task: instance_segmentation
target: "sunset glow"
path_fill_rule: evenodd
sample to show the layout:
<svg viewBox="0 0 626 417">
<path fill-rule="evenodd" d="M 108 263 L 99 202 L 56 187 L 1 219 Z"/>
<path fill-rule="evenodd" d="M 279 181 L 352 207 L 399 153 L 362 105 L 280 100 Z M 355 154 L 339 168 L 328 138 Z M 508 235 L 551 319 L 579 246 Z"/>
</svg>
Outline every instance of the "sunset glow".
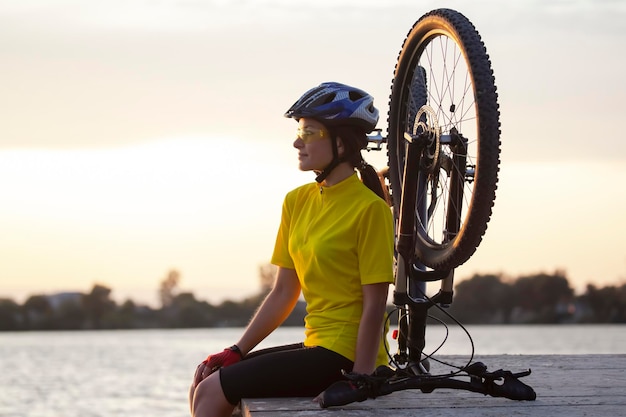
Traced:
<svg viewBox="0 0 626 417">
<path fill-rule="evenodd" d="M 378 125 L 385 129 L 392 72 L 404 37 L 417 18 L 432 8 L 440 7 L 439 2 L 335 0 L 300 4 L 278 0 L 231 2 L 57 1 L 27 0 L 0 3 L 0 59 L 3 63 L 0 92 L 0 296 L 22 301 L 28 295 L 68 290 L 87 291 L 97 282 L 113 288 L 113 297 L 155 304 L 159 281 L 173 268 L 181 272 L 181 289 L 212 301 L 241 298 L 258 291 L 258 267 L 270 259 L 284 193 L 314 177 L 298 171 L 296 151 L 292 147 L 296 124 L 282 114 L 308 87 L 331 80 L 358 85 L 373 94 L 382 116 Z M 620 241 L 626 233 L 626 142 L 614 132 L 626 97 L 625 61 L 620 51 L 626 40 L 626 9 L 620 2 L 498 2 L 494 0 L 476 4 L 453 0 L 449 6 L 466 14 L 481 33 L 493 62 L 502 117 L 502 145 L 500 181 L 493 216 L 481 246 L 469 262 L 457 270 L 457 281 L 478 273 L 502 272 L 511 276 L 563 270 L 578 291 L 590 282 L 600 286 L 626 282 L 626 254 Z M 379 168 L 386 164 L 386 153 L 365 153 L 365 158 Z"/>
</svg>

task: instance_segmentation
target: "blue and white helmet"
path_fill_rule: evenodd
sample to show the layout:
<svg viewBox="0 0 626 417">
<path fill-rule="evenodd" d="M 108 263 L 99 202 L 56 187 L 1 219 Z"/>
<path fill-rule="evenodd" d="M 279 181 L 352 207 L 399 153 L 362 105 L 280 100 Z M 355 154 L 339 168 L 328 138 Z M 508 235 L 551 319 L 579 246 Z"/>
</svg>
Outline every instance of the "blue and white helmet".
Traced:
<svg viewBox="0 0 626 417">
<path fill-rule="evenodd" d="M 379 113 L 373 104 L 373 97 L 364 91 L 347 85 L 335 82 L 326 82 L 309 90 L 296 101 L 286 113 L 285 117 L 297 119 L 304 117 L 313 118 L 328 126 L 347 124 L 356 125 L 364 129 L 367 134 L 376 128 L 379 117 Z"/>
</svg>

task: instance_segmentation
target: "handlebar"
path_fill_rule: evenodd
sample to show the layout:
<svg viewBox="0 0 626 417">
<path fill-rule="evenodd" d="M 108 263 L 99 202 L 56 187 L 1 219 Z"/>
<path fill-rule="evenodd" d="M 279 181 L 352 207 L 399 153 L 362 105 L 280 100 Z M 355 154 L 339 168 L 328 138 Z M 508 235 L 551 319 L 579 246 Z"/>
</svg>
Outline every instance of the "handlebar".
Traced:
<svg viewBox="0 0 626 417">
<path fill-rule="evenodd" d="M 396 391 L 411 389 L 418 389 L 425 393 L 429 393 L 437 389 L 443 388 L 460 389 L 480 393 L 494 397 L 502 397 L 514 400 L 536 400 L 536 394 L 533 388 L 521 382 L 519 378 L 530 375 L 531 370 L 514 373 L 502 369 L 492 372 L 487 372 L 487 368 L 482 362 L 476 362 L 463 369 L 464 373 L 452 376 L 408 375 L 402 371 L 394 371 L 389 368 L 386 375 L 378 371 L 371 375 L 349 373 L 345 374 L 347 381 L 340 381 L 332 385 L 318 396 L 318 402 L 322 408 L 345 405 L 354 402 L 386 395 Z M 460 380 L 461 377 L 469 377 L 469 381 Z"/>
</svg>

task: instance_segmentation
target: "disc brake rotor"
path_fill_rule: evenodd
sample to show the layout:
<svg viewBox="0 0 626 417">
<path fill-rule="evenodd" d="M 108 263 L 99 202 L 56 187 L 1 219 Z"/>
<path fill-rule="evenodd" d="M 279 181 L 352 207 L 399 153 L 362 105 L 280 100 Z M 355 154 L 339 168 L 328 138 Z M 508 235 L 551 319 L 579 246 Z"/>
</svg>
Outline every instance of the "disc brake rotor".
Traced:
<svg viewBox="0 0 626 417">
<path fill-rule="evenodd" d="M 437 162 L 440 150 L 440 130 L 438 124 L 437 116 L 435 112 L 430 106 L 424 105 L 418 111 L 416 115 L 412 133 L 414 136 L 426 133 L 428 142 L 424 149 L 421 160 L 421 168 L 430 174 L 437 170 Z"/>
</svg>

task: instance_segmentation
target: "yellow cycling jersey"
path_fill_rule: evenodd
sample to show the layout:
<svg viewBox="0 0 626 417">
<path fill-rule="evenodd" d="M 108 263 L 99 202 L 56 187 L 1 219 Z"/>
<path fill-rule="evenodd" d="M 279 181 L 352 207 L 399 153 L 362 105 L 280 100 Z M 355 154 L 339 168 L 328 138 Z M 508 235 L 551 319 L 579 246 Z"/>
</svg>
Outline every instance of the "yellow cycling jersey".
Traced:
<svg viewBox="0 0 626 417">
<path fill-rule="evenodd" d="M 296 270 L 307 306 L 307 314 L 305 320 L 305 346 L 321 346 L 338 353 L 354 362 L 358 329 L 363 307 L 362 285 L 393 282 L 393 220 L 391 211 L 386 202 L 365 186 L 355 174 L 333 186 L 327 187 L 314 183 L 306 184 L 288 193 L 284 200 L 280 225 L 272 258 L 272 264 Z M 385 349 L 386 339 L 381 333 L 381 344 L 376 366 L 389 363 Z"/>
</svg>

